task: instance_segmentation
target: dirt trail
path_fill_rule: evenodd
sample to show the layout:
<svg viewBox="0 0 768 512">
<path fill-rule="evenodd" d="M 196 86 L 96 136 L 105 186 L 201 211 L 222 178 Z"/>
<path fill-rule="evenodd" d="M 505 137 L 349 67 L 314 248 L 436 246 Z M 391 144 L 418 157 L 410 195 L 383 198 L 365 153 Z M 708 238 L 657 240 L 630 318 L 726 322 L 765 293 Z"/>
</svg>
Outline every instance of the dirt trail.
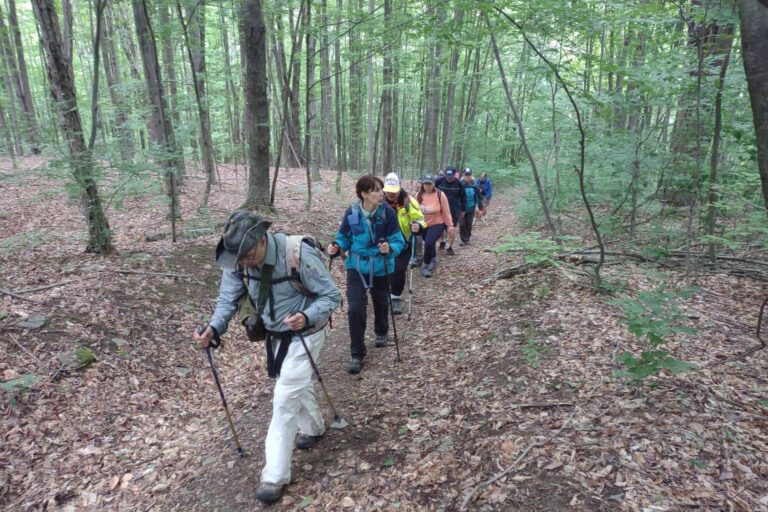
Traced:
<svg viewBox="0 0 768 512">
<path fill-rule="evenodd" d="M 412 321 L 405 314 L 395 317 L 403 362 L 396 362 L 391 324 L 389 345 L 385 348 L 373 348 L 371 307 L 366 343 L 370 350 L 361 375 L 348 375 L 344 369 L 349 358 L 349 343 L 345 307 L 334 315 L 334 327 L 322 351 L 319 366 L 330 395 L 349 424 L 345 430 L 330 430 L 321 443 L 308 452 L 295 451 L 292 482 L 278 508 L 293 509 L 303 504 L 306 510 L 323 510 L 355 505 L 360 510 L 387 509 L 393 507 L 403 510 L 449 506 L 460 482 L 441 481 L 442 493 L 424 494 L 418 483 L 411 481 L 416 475 L 401 475 L 402 467 L 432 451 L 443 457 L 454 457 L 452 444 L 461 444 L 462 432 L 460 422 L 452 425 L 455 413 L 461 416 L 473 410 L 473 404 L 451 396 L 440 383 L 450 383 L 461 376 L 445 372 L 449 362 L 459 360 L 468 343 L 483 343 L 486 333 L 473 333 L 473 317 L 485 309 L 479 281 L 493 272 L 496 256 L 482 251 L 515 225 L 509 202 L 499 198 L 493 203 L 494 211 L 490 219 L 477 222 L 470 247 L 459 247 L 457 238 L 454 257 L 439 250 L 437 271 L 432 278 L 423 278 L 415 268 Z M 235 414 L 240 435 L 248 446 L 249 458 L 237 459 L 222 419 L 216 436 L 211 436 L 208 449 L 200 456 L 205 462 L 199 474 L 157 506 L 161 509 L 172 506 L 180 510 L 253 510 L 260 506 L 253 496 L 263 462 L 263 443 L 271 411 L 271 383 L 254 374 L 237 385 L 254 390 L 251 398 L 239 395 Z M 345 285 L 340 263 L 334 263 L 334 274 L 343 292 Z M 327 420 L 332 416 L 316 385 Z M 433 420 L 442 424 L 438 432 L 431 434 Z M 436 484 L 443 475 L 434 474 Z"/>
</svg>

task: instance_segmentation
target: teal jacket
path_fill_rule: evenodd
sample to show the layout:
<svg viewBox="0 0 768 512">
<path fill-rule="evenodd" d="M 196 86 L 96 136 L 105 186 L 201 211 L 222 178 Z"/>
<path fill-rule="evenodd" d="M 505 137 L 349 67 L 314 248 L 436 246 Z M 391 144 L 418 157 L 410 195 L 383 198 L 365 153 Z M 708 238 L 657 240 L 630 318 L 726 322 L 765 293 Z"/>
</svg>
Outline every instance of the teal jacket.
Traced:
<svg viewBox="0 0 768 512">
<path fill-rule="evenodd" d="M 378 242 L 382 238 L 387 240 L 391 249 L 387 256 L 387 269 L 390 274 L 394 272 L 395 258 L 404 248 L 406 243 L 399 226 L 396 212 L 389 206 L 383 203 L 370 215 L 370 220 L 365 217 L 359 202 L 350 206 L 345 213 L 336 236 L 336 241 L 342 250 L 348 253 L 345 262 L 345 268 L 358 271 L 366 282 L 370 285 L 369 276 L 385 276 L 384 257 L 379 251 Z"/>
</svg>

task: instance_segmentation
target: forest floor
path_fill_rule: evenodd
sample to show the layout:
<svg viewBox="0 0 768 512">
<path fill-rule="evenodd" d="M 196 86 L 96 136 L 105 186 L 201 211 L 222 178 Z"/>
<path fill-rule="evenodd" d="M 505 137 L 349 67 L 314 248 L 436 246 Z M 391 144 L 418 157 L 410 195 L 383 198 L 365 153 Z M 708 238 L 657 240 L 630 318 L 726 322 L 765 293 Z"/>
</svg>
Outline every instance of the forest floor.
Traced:
<svg viewBox="0 0 768 512">
<path fill-rule="evenodd" d="M 477 222 L 472 244 L 451 257 L 440 252 L 437 275 L 427 280 L 414 271 L 413 318 L 396 317 L 402 362 L 395 362 L 395 347 L 370 348 L 364 371 L 355 377 L 344 372 L 349 352 L 345 309 L 338 311 L 318 363 L 329 393 L 349 426 L 329 432 L 315 448 L 294 454 L 293 481 L 274 510 L 528 510 L 768 510 L 768 382 L 764 350 L 745 360 L 674 376 L 665 373 L 648 379 L 643 386 L 629 385 L 615 377 L 617 353 L 639 350 L 614 306 L 563 268 L 538 269 L 506 280 L 490 280 L 495 271 L 521 263 L 520 253 L 484 253 L 503 235 L 525 231 L 513 212 L 514 192 L 496 193 L 489 220 Z M 182 227 L 202 237 L 146 242 L 145 235 L 168 231 L 163 201 L 139 194 L 111 204 L 108 213 L 118 253 L 110 256 L 83 254 L 83 218 L 61 182 L 42 170 L 43 160 L 28 158 L 16 169 L 0 161 L 0 286 L 5 292 L 0 300 L 0 376 L 5 385 L 28 374 L 38 376 L 23 393 L 0 392 L 0 506 L 3 510 L 242 511 L 262 509 L 253 496 L 263 462 L 264 440 L 271 413 L 272 382 L 265 376 L 263 347 L 250 343 L 234 324 L 215 358 L 239 436 L 248 456 L 238 459 L 204 353 L 191 347 L 191 331 L 211 313 L 220 275 L 212 260 L 218 235 L 203 228 L 223 222 L 244 199 L 244 172 L 222 167 L 223 184 L 213 189 L 208 216 L 195 211 L 205 182 L 195 175 L 184 184 Z M 700 290 L 681 305 L 696 334 L 676 337 L 668 346 L 676 357 L 701 365 L 733 356 L 756 344 L 754 328 L 766 286 L 724 275 L 697 279 Z M 322 172 L 323 182 L 313 184 L 313 209 L 305 212 L 306 183 L 303 171 L 281 173 L 274 228 L 330 240 L 352 195 L 353 182 L 345 175 L 341 199 L 333 191 L 335 172 Z M 629 281 L 638 289 L 651 289 L 659 282 L 634 265 L 608 266 L 605 278 Z M 96 361 L 87 368 L 67 371 L 57 355 L 79 347 L 91 350 Z M 332 270 L 343 292 L 345 286 L 340 263 Z M 318 398 L 329 422 L 331 414 L 318 388 Z"/>
</svg>

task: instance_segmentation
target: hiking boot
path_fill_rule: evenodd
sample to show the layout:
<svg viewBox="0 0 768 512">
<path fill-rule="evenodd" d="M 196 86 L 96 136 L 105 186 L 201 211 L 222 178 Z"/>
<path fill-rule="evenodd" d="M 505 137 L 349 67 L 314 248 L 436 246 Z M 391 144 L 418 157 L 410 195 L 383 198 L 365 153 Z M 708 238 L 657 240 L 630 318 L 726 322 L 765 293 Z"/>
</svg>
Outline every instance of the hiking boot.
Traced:
<svg viewBox="0 0 768 512">
<path fill-rule="evenodd" d="M 295 442 L 296 448 L 303 450 L 307 450 L 314 446 L 322 437 L 322 435 L 316 435 L 316 436 L 299 433 L 296 438 Z"/>
<path fill-rule="evenodd" d="M 446 251 L 446 254 L 451 256 L 455 255 L 455 253 L 452 247 L 448 247 Z"/>
<path fill-rule="evenodd" d="M 262 482 L 256 490 L 256 498 L 261 502 L 269 504 L 274 503 L 280 500 L 283 494 L 283 490 L 284 486 Z"/>
<path fill-rule="evenodd" d="M 361 359 L 352 358 L 350 362 L 347 367 L 347 372 L 351 374 L 356 374 L 360 373 L 362 369 L 363 363 Z"/>
<path fill-rule="evenodd" d="M 463 246 L 468 245 L 469 242 L 464 240 L 461 240 L 459 244 L 461 246 Z"/>
<path fill-rule="evenodd" d="M 428 278 L 432 276 L 433 272 L 430 268 L 430 265 L 425 265 L 421 270 L 421 275 L 426 278 Z"/>
<path fill-rule="evenodd" d="M 380 347 L 378 348 L 385 347 L 387 344 L 387 334 L 381 335 L 376 334 L 374 343 L 375 347 Z M 402 314 L 402 309 L 401 312 Z"/>
<path fill-rule="evenodd" d="M 398 315 L 403 314 L 403 310 L 401 298 L 393 298 L 392 301 L 392 314 L 394 315 Z"/>
<path fill-rule="evenodd" d="M 446 242 L 445 241 L 441 241 L 439 244 L 439 250 L 445 250 L 446 246 Z"/>
<path fill-rule="evenodd" d="M 438 259 L 433 259 L 427 266 L 427 267 L 431 273 L 434 273 L 438 261 L 436 260 Z"/>
<path fill-rule="evenodd" d="M 421 266 L 423 261 L 422 258 L 414 258 L 414 259 L 411 264 L 412 267 L 419 267 Z"/>
</svg>

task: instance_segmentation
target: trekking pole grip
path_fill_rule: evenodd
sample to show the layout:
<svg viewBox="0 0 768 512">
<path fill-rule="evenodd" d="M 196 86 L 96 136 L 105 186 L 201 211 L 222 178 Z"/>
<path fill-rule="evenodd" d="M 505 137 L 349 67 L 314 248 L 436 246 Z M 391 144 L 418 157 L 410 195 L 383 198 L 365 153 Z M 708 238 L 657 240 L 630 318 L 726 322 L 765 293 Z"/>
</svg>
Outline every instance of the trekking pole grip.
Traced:
<svg viewBox="0 0 768 512">
<path fill-rule="evenodd" d="M 214 334 L 213 338 L 209 342 L 209 346 L 215 349 L 219 348 L 221 344 L 221 339 L 215 329 L 211 328 Z M 197 329 L 198 335 L 202 335 L 206 330 L 209 326 L 209 324 L 200 324 Z"/>
</svg>

